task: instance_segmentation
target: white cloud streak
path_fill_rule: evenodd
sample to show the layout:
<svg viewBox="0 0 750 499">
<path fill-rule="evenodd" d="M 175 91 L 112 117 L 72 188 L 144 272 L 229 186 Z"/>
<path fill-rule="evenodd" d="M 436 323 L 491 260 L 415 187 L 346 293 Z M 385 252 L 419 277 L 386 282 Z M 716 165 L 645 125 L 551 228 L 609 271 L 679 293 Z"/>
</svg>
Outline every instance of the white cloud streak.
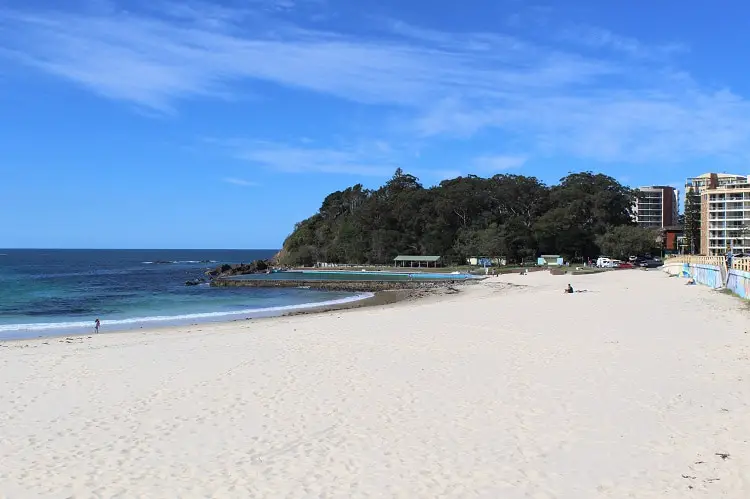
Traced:
<svg viewBox="0 0 750 499">
<path fill-rule="evenodd" d="M 253 187 L 259 185 L 255 182 L 233 177 L 228 177 L 223 179 L 224 182 L 238 186 L 245 187 Z"/>
<path fill-rule="evenodd" d="M 636 162 L 655 161 L 676 162 L 708 157 L 726 161 L 746 160 L 750 149 L 750 103 L 725 88 L 705 88 L 689 75 L 669 70 L 658 61 L 683 48 L 678 44 L 653 46 L 594 27 L 567 33 L 567 48 L 555 49 L 498 33 L 452 33 L 426 29 L 391 20 L 378 36 L 357 36 L 301 28 L 275 18 L 271 21 L 256 9 L 235 10 L 190 2 L 158 5 L 157 11 L 94 13 L 0 11 L 0 41 L 5 57 L 77 84 L 101 95 L 161 112 L 173 112 L 180 100 L 200 98 L 232 98 L 254 92 L 253 82 L 261 81 L 363 103 L 404 116 L 400 131 L 426 140 L 438 137 L 468 137 L 483 129 L 495 129 L 519 143 L 524 155 L 564 155 L 599 161 Z M 392 166 L 386 161 L 370 159 L 350 150 L 308 149 L 257 143 L 245 149 L 245 160 L 290 171 L 296 169 L 324 172 L 357 171 L 370 175 Z M 617 57 L 606 59 L 578 53 L 574 47 L 604 47 Z M 292 2 L 277 0 L 276 8 L 293 8 Z"/>
<path fill-rule="evenodd" d="M 650 59 L 663 59 L 678 54 L 688 52 L 688 47 L 683 43 L 669 43 L 652 46 L 645 44 L 634 38 L 620 35 L 608 30 L 596 27 L 584 25 L 562 31 L 559 38 L 588 48 L 609 50 L 637 58 Z"/>
<path fill-rule="evenodd" d="M 520 168 L 526 163 L 527 158 L 522 156 L 504 155 L 487 155 L 475 158 L 474 165 L 478 170 L 479 172 L 489 174 L 511 169 Z"/>
<path fill-rule="evenodd" d="M 51 13 L 31 15 L 5 12 L 0 15 L 6 34 L 4 42 L 19 61 L 85 86 L 102 95 L 158 109 L 168 108 L 174 100 L 198 96 L 227 94 L 231 85 L 243 80 L 263 80 L 294 88 L 301 88 L 369 104 L 392 104 L 410 107 L 427 105 L 435 99 L 454 94 L 501 96 L 510 89 L 535 91 L 573 84 L 592 82 L 599 76 L 617 73 L 617 69 L 604 62 L 586 60 L 565 54 L 515 50 L 512 41 L 499 36 L 476 34 L 465 37 L 459 46 L 449 50 L 411 43 L 356 38 L 280 25 L 272 34 L 266 29 L 249 30 L 252 34 L 239 35 L 228 29 L 214 29 L 186 21 L 230 18 L 231 14 L 212 9 L 203 17 L 196 6 L 180 4 L 178 20 L 140 14 L 122 14 L 103 16 Z M 244 10 L 235 17 L 243 18 Z"/>
<path fill-rule="evenodd" d="M 399 167 L 388 159 L 389 155 L 381 150 L 382 144 L 377 143 L 370 147 L 343 146 L 339 148 L 298 147 L 286 144 L 266 141 L 230 140 L 211 140 L 207 141 L 224 148 L 235 158 L 270 170 L 289 173 L 330 173 L 363 176 L 389 176 Z"/>
</svg>

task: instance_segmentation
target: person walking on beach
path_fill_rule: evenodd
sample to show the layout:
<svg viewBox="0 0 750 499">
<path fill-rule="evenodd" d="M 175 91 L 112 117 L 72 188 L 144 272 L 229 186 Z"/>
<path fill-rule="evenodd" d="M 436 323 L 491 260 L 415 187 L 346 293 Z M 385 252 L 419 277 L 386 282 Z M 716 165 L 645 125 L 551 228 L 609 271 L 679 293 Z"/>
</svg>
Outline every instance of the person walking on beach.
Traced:
<svg viewBox="0 0 750 499">
<path fill-rule="evenodd" d="M 100 320 L 98 317 L 95 321 L 95 332 L 98 333 L 99 333 L 100 325 Z"/>
</svg>

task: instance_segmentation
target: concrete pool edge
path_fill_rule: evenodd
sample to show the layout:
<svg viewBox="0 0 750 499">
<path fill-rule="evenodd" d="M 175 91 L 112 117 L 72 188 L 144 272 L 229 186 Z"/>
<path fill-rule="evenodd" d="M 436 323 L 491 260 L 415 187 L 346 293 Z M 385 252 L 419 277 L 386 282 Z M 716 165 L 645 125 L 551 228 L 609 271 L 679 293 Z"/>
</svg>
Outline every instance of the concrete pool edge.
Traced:
<svg viewBox="0 0 750 499">
<path fill-rule="evenodd" d="M 434 280 L 424 278 L 407 281 L 377 280 L 362 281 L 350 280 L 301 280 L 291 279 L 287 280 L 281 279 L 270 280 L 256 279 L 239 279 L 224 278 L 212 280 L 211 286 L 220 287 L 269 287 L 292 288 L 304 288 L 329 291 L 368 292 L 373 292 L 395 290 L 410 290 L 444 288 L 459 285 L 481 283 L 484 278 L 474 278 L 470 279 L 460 278 L 453 280 L 445 278 Z"/>
</svg>

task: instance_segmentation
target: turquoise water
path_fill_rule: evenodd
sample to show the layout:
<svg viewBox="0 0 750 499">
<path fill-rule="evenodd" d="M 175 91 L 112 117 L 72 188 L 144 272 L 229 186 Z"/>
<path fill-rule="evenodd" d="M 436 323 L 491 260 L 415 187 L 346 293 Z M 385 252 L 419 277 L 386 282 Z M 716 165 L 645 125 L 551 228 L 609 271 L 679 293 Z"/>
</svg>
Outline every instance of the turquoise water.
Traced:
<svg viewBox="0 0 750 499">
<path fill-rule="evenodd" d="M 0 250 L 0 339 L 13 339 L 64 334 L 90 333 L 94 320 L 100 317 L 103 331 L 108 331 L 201 322 L 217 321 L 277 315 L 294 310 L 361 299 L 372 295 L 290 288 L 216 288 L 205 285 L 186 287 L 185 280 L 204 277 L 205 271 L 222 263 L 240 263 L 273 256 L 274 250 L 126 250 Z"/>
<path fill-rule="evenodd" d="M 458 280 L 473 279 L 478 277 L 468 274 L 432 273 L 405 273 L 370 271 L 366 272 L 358 271 L 290 271 L 265 274 L 256 274 L 232 277 L 233 280 L 288 280 L 311 281 L 390 281 L 394 282 L 416 280 Z"/>
</svg>

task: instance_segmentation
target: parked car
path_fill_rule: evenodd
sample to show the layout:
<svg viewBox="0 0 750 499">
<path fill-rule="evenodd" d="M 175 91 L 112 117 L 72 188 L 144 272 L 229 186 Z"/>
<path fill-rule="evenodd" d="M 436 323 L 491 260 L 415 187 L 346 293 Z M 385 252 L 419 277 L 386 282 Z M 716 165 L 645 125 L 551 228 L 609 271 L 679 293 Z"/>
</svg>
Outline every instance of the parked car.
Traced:
<svg viewBox="0 0 750 499">
<path fill-rule="evenodd" d="M 642 268 L 654 268 L 659 267 L 663 265 L 663 262 L 658 258 L 655 258 L 647 260 L 645 259 L 637 263 L 638 266 Z"/>
<path fill-rule="evenodd" d="M 632 269 L 636 266 L 629 262 L 619 262 L 618 264 L 617 262 L 616 268 L 625 269 Z"/>
<path fill-rule="evenodd" d="M 596 263 L 596 267 L 601 268 L 612 268 L 613 264 L 613 262 L 609 257 L 603 256 L 601 256 L 597 258 Z"/>
</svg>

